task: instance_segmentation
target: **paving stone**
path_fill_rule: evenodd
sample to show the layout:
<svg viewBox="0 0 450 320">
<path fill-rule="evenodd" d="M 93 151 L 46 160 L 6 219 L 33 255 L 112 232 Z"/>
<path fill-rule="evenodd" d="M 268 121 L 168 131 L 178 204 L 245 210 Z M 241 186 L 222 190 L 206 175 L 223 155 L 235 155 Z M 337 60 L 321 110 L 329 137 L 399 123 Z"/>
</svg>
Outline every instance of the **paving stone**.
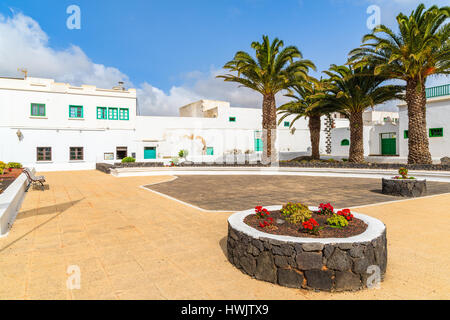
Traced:
<svg viewBox="0 0 450 320">
<path fill-rule="evenodd" d="M 322 263 L 322 253 L 308 252 L 302 252 L 304 253 L 297 254 L 296 259 L 297 265 L 300 270 L 309 270 L 318 269 L 318 270 L 322 269 L 323 264 Z"/>
<path fill-rule="evenodd" d="M 291 269 L 280 269 L 282 268 L 278 269 L 278 283 L 283 286 L 285 286 L 291 288 L 301 288 L 304 280 L 304 276 L 299 272 Z"/>
<path fill-rule="evenodd" d="M 266 251 L 261 254 L 257 259 L 257 263 L 255 272 L 255 276 L 257 279 L 274 283 L 278 282 L 277 281 L 277 270 L 274 264 L 274 260 L 272 254 Z"/>
<path fill-rule="evenodd" d="M 324 271 L 325 270 L 309 270 L 304 273 L 307 280 L 307 285 L 308 287 L 320 290 L 327 290 L 327 291 L 331 290 L 333 286 L 333 282 L 332 277 L 333 275 L 332 271 L 328 270 Z"/>
<path fill-rule="evenodd" d="M 350 269 L 352 264 L 351 260 L 345 251 L 343 251 L 340 249 L 336 248 L 332 255 L 327 259 L 327 267 L 334 270 L 344 271 Z"/>
<path fill-rule="evenodd" d="M 324 244 L 320 243 L 305 243 L 301 245 L 303 250 L 308 252 L 315 251 L 322 251 L 324 247 Z"/>
</svg>

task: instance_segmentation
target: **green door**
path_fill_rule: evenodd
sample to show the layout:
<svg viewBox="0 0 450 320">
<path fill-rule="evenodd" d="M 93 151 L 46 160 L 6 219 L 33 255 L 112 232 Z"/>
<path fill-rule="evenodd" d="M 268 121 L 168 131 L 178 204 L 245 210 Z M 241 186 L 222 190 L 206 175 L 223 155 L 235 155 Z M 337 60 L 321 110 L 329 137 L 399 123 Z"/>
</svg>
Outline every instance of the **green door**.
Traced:
<svg viewBox="0 0 450 320">
<path fill-rule="evenodd" d="M 156 148 L 154 147 L 145 147 L 144 150 L 144 159 L 156 159 Z"/>
<path fill-rule="evenodd" d="M 263 144 L 262 139 L 255 139 L 255 151 L 263 151 Z"/>
<path fill-rule="evenodd" d="M 381 147 L 382 155 L 396 155 L 396 134 L 394 133 L 384 133 L 382 134 L 381 135 Z"/>
</svg>

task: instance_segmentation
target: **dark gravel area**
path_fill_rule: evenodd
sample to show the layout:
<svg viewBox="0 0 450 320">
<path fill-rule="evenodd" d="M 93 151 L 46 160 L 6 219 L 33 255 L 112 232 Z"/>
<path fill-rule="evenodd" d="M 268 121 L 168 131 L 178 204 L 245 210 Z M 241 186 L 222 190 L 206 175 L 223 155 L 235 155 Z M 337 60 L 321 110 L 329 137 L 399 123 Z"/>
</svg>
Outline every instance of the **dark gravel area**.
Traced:
<svg viewBox="0 0 450 320">
<path fill-rule="evenodd" d="M 344 208 L 402 199 L 404 198 L 381 194 L 382 184 L 381 179 L 329 177 L 291 176 L 245 175 L 216 176 L 203 175 L 196 176 L 180 176 L 173 181 L 147 186 L 148 188 L 202 208 L 207 210 L 236 211 L 249 209 L 259 205 L 265 206 L 285 204 L 290 201 L 303 203 L 310 206 L 317 206 L 321 203 L 330 203 L 336 208 Z M 450 193 L 450 183 L 427 182 L 428 195 Z"/>
</svg>

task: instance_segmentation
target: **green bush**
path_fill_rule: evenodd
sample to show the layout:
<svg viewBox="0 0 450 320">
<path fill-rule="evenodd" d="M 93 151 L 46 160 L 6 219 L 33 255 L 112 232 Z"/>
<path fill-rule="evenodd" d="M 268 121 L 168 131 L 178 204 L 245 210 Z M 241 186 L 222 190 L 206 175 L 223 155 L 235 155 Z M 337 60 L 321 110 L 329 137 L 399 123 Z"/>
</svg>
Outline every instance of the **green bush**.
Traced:
<svg viewBox="0 0 450 320">
<path fill-rule="evenodd" d="M 1 161 L 0 162 L 0 175 L 3 175 L 4 171 L 4 169 L 8 168 L 7 167 L 7 164 Z"/>
<path fill-rule="evenodd" d="M 8 165 L 9 168 L 17 169 L 21 169 L 23 167 L 21 163 L 11 162 L 9 162 Z"/>
<path fill-rule="evenodd" d="M 182 158 L 186 158 L 188 155 L 188 151 L 186 150 L 180 150 L 178 154 L 179 157 Z"/>
<path fill-rule="evenodd" d="M 300 203 L 294 203 L 290 202 L 283 206 L 283 207 L 281 211 L 282 215 L 286 220 L 288 222 L 294 224 L 301 223 L 311 219 L 312 215 L 312 211 L 305 205 Z"/>
<path fill-rule="evenodd" d="M 132 163 L 136 162 L 136 159 L 132 157 L 126 157 L 122 159 L 122 163 Z"/>
<path fill-rule="evenodd" d="M 348 222 L 346 218 L 342 216 L 334 214 L 331 218 L 327 219 L 327 223 L 330 227 L 337 228 L 344 228 L 348 226 Z"/>
</svg>

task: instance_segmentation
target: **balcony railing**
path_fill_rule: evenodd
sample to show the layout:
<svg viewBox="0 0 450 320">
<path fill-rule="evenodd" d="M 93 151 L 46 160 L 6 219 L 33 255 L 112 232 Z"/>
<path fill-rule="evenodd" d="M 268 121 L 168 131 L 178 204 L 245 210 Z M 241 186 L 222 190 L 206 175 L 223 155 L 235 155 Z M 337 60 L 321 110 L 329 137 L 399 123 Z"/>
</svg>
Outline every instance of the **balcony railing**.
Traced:
<svg viewBox="0 0 450 320">
<path fill-rule="evenodd" d="M 450 84 L 446 84 L 448 85 L 444 85 L 428 88 L 426 90 L 426 96 L 427 98 L 431 98 L 445 96 L 450 95 Z"/>
</svg>

